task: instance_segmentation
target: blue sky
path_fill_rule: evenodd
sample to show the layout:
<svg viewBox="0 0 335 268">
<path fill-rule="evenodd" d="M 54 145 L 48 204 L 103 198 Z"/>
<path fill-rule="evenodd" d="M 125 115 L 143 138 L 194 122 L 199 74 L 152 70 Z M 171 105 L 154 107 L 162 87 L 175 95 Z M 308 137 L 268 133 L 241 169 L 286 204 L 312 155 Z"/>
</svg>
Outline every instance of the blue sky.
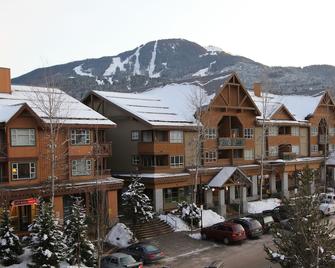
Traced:
<svg viewBox="0 0 335 268">
<path fill-rule="evenodd" d="M 115 55 L 126 50 L 133 49 L 139 45 L 156 39 L 173 38 L 184 38 L 205 45 L 215 45 L 230 53 L 244 56 L 265 64 L 275 66 L 304 66 L 312 64 L 335 64 L 335 40 L 333 27 L 335 23 L 335 2 L 330 0 L 311 1 L 293 0 L 270 1 L 266 0 L 208 0 L 204 1 L 194 0 L 71 0 L 0 0 L 0 66 L 11 68 L 13 77 L 17 76 L 37 68 L 88 58 Z"/>
</svg>

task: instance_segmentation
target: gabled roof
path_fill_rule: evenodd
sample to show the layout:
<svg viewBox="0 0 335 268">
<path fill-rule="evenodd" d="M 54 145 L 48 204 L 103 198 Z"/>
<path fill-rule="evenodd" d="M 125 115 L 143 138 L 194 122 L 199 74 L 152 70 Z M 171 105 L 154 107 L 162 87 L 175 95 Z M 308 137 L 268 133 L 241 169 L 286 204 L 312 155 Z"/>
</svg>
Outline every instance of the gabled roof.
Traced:
<svg viewBox="0 0 335 268">
<path fill-rule="evenodd" d="M 41 87 L 19 86 L 12 85 L 12 94 L 0 93 L 0 122 L 6 123 L 18 112 L 23 105 L 27 105 L 44 123 L 48 123 L 48 119 L 45 113 L 40 109 L 39 104 L 44 101 L 37 101 L 37 96 L 42 100 L 47 98 L 48 94 L 55 94 L 59 96 L 60 104 L 59 109 L 57 109 L 56 116 L 60 123 L 67 125 L 84 125 L 115 126 L 115 123 L 85 105 L 62 91 L 58 89 L 49 89 Z M 47 106 L 47 101 L 43 102 Z"/>
<path fill-rule="evenodd" d="M 201 88 L 193 85 L 177 84 L 172 84 L 164 87 L 156 88 L 140 93 L 125 93 L 101 91 L 92 91 L 96 96 L 101 97 L 108 102 L 127 112 L 133 116 L 150 125 L 156 127 L 195 127 L 196 125 L 194 117 L 194 111 L 189 103 L 190 99 L 190 95 L 194 91 L 202 90 Z"/>
<path fill-rule="evenodd" d="M 224 184 L 228 182 L 231 178 L 234 181 L 236 181 L 242 184 L 245 183 L 251 183 L 251 182 L 247 176 L 246 176 L 242 170 L 237 167 L 223 167 L 221 170 L 208 184 L 209 187 L 218 188 L 224 187 Z"/>
</svg>

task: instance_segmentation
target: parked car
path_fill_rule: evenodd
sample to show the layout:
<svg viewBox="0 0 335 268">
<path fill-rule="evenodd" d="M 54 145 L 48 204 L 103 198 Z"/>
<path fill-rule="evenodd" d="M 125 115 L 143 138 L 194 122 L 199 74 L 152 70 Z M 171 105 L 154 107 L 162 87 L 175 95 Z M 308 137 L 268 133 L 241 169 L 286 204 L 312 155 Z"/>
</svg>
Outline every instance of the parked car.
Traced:
<svg viewBox="0 0 335 268">
<path fill-rule="evenodd" d="M 153 245 L 146 243 L 136 243 L 124 249 L 122 249 L 119 251 L 130 255 L 134 257 L 136 260 L 141 261 L 146 264 L 147 263 L 152 263 L 157 261 L 163 258 L 164 254 L 160 249 Z"/>
<path fill-rule="evenodd" d="M 242 217 L 244 218 L 238 218 L 230 220 L 231 221 L 238 224 L 242 225 L 248 238 L 256 238 L 260 237 L 263 233 L 263 229 L 262 226 L 259 221 L 256 220 L 252 218 L 246 217 Z"/>
<path fill-rule="evenodd" d="M 324 198 L 320 203 L 319 209 L 322 214 L 322 215 L 327 216 L 334 214 L 335 214 L 335 201 L 331 199 L 327 198 Z"/>
<path fill-rule="evenodd" d="M 289 218 L 289 214 L 287 208 L 285 206 L 281 205 L 280 205 L 271 210 L 267 210 L 263 211 L 264 216 L 265 215 L 269 215 L 272 216 L 273 220 L 276 222 L 281 222 L 279 221 L 287 219 Z"/>
<path fill-rule="evenodd" d="M 225 222 L 218 223 L 208 227 L 204 228 L 201 229 L 201 235 L 202 239 L 212 239 L 222 241 L 226 244 L 237 241 L 242 241 L 246 239 L 246 236 L 244 228 L 239 224 L 227 221 Z"/>
<path fill-rule="evenodd" d="M 209 266 L 205 266 L 205 268 L 224 268 L 224 262 L 221 260 L 215 260 L 217 261 L 213 261 Z"/>
<path fill-rule="evenodd" d="M 249 217 L 258 220 L 262 226 L 263 230 L 263 233 L 267 233 L 269 232 L 271 227 L 274 222 L 274 221 L 271 215 L 265 215 L 261 213 L 256 213 L 258 214 L 251 214 L 246 217 Z"/>
<path fill-rule="evenodd" d="M 113 254 L 101 257 L 101 268 L 143 268 L 143 266 L 142 262 L 138 262 L 130 255 L 123 253 L 113 253 Z"/>
</svg>

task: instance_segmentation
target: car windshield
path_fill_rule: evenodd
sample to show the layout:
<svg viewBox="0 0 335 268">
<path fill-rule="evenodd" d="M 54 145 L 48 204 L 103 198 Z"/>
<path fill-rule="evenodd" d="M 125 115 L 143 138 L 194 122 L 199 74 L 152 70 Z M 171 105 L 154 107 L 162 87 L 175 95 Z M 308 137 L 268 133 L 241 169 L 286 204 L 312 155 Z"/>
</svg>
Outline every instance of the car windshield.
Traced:
<svg viewBox="0 0 335 268">
<path fill-rule="evenodd" d="M 152 245 L 145 245 L 145 248 L 146 252 L 156 252 L 160 250 L 156 247 Z"/>
<path fill-rule="evenodd" d="M 273 218 L 271 216 L 267 216 L 263 218 L 264 223 L 266 223 L 273 222 Z"/>
<path fill-rule="evenodd" d="M 256 220 L 250 220 L 250 224 L 252 228 L 258 228 L 262 227 L 260 223 Z"/>
<path fill-rule="evenodd" d="M 128 256 L 121 257 L 120 260 L 120 264 L 122 265 L 126 265 L 135 263 L 136 261 L 132 256 L 128 255 Z"/>
<path fill-rule="evenodd" d="M 331 200 L 330 200 L 325 199 L 320 202 L 322 203 L 326 203 L 327 204 L 331 203 Z"/>
</svg>

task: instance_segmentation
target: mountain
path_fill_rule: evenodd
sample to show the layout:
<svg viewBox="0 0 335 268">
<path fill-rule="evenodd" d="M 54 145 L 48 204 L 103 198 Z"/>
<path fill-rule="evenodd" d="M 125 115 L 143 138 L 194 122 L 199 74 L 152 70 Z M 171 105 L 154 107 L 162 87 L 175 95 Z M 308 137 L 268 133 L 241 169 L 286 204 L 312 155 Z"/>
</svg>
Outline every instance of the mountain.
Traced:
<svg viewBox="0 0 335 268">
<path fill-rule="evenodd" d="M 52 81 L 52 85 L 57 86 L 75 97 L 80 98 L 88 91 L 93 89 L 100 90 L 109 90 L 125 92 L 141 91 L 170 83 L 190 83 L 200 85 L 210 93 L 217 89 L 222 83 L 222 78 L 226 73 L 236 72 L 248 89 L 255 81 L 261 81 L 272 92 L 302 94 L 313 94 L 326 89 L 335 90 L 335 67 L 328 65 L 313 65 L 302 68 L 296 67 L 270 67 L 241 56 L 232 55 L 215 46 L 204 47 L 184 39 L 166 39 L 149 42 L 132 50 L 121 53 L 115 56 L 110 56 L 94 59 L 87 59 L 35 70 L 13 79 L 13 84 L 20 84 L 38 86 L 46 86 L 46 81 Z"/>
</svg>

